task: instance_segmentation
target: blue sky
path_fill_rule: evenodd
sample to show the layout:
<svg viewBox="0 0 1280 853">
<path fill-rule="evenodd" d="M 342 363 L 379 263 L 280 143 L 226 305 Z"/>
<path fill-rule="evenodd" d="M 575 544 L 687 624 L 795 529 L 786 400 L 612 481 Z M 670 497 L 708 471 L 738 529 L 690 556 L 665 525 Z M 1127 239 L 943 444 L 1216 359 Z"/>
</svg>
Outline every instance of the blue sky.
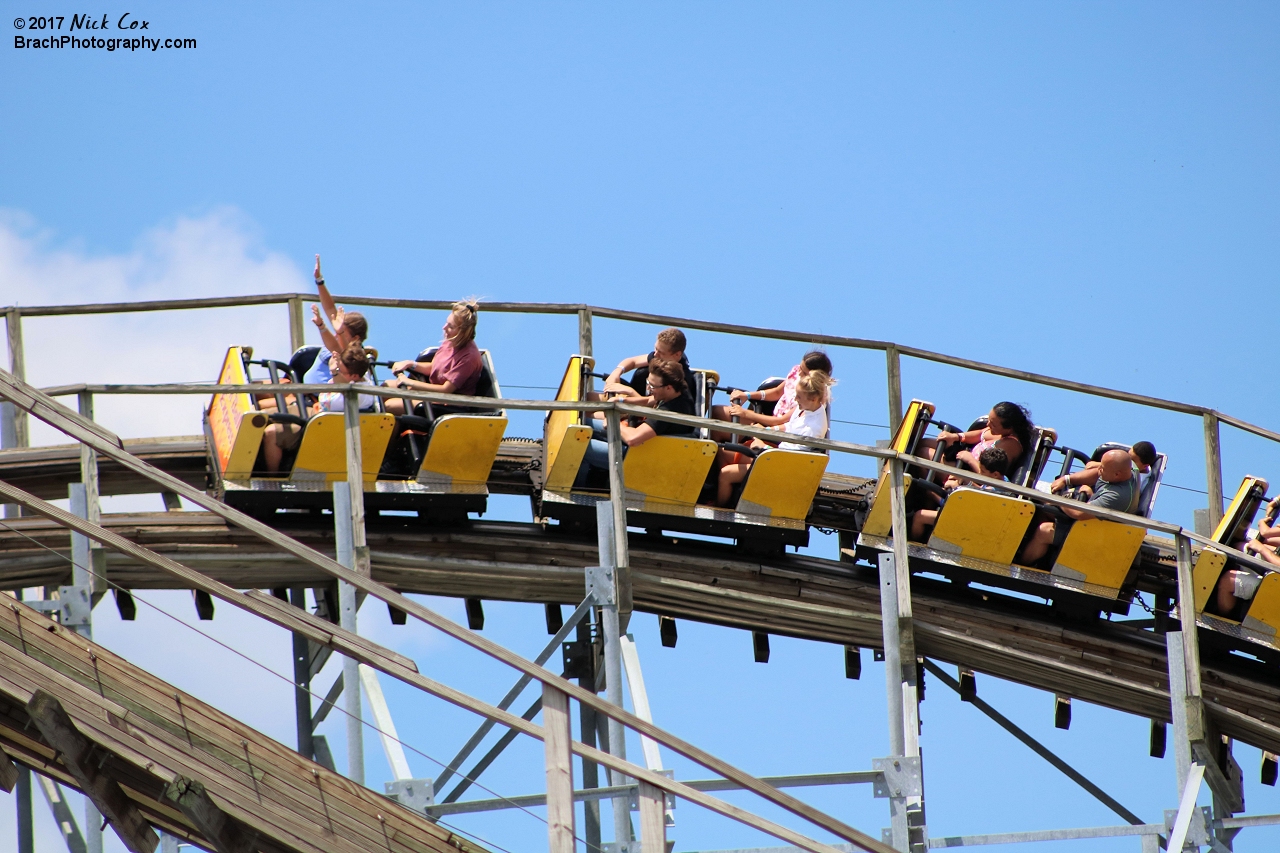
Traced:
<svg viewBox="0 0 1280 853">
<path fill-rule="evenodd" d="M 1269 300 L 1277 263 L 1278 11 L 1267 3 L 705 4 L 133 4 L 154 37 L 196 37 L 198 48 L 147 53 L 1 49 L 0 142 L 0 294 L 7 305 L 305 290 L 316 251 L 335 292 L 385 296 L 579 302 L 814 332 L 876 338 L 1221 409 L 1267 427 L 1280 422 L 1267 377 Z M 639 615 L 635 629 L 658 721 L 758 773 L 861 769 L 886 751 L 882 671 L 868 659 L 862 682 L 843 681 L 838 649 L 775 639 L 773 664 L 754 665 L 746 633 L 683 624 L 677 651 L 658 648 L 654 618 Z M 1108 813 L 935 684 L 924 706 L 931 828 L 945 834 L 1111 823 Z M 231 342 L 284 351 L 282 310 L 26 323 L 32 381 L 206 379 Z M 1071 446 L 1148 438 L 1170 454 L 1169 484 L 1204 490 L 1200 421 L 908 360 L 903 393 L 938 403 L 940 416 L 964 422 L 1004 397 L 1024 402 Z M 1152 821 L 1173 804 L 1172 761 L 1146 758 L 1146 722 L 1079 705 L 1070 733 L 1051 729 L 1052 697 L 983 679 L 982 694 L 1063 753 L 1127 805 Z M 483 316 L 480 330 L 511 396 L 540 396 L 556 379 L 577 337 L 571 320 Z M 690 356 L 740 385 L 787 369 L 803 346 L 693 334 Z M 881 355 L 835 349 L 838 419 L 886 424 Z M 467 722 L 388 686 L 405 737 L 437 757 L 456 748 Z M 455 682 L 496 698 L 505 688 L 437 640 L 387 626 L 384 636 Z M 390 357 L 436 341 L 440 317 L 372 312 L 372 342 Z M 124 433 L 196 433 L 199 413 L 180 403 L 140 420 L 136 406 L 114 400 L 99 415 Z M 1223 430 L 1227 491 L 1246 473 L 1280 478 L 1280 453 L 1266 442 Z M 674 836 L 679 852 L 767 843 L 682 806 Z M 184 668 L 145 640 L 143 624 L 119 625 L 99 610 L 100 636 L 183 684 Z M 205 694 L 288 741 L 292 715 L 286 692 L 255 710 L 249 687 Z M 536 607 L 492 604 L 491 633 L 530 655 L 542 644 Z M 813 799 L 875 835 L 888 816 L 866 791 L 813 793 Z M 649 347 L 653 329 L 598 322 L 596 352 L 604 366 Z M 512 817 L 467 827 L 511 849 L 542 849 L 542 830 Z M 1257 750 L 1239 749 L 1251 813 L 1280 811 L 1275 790 L 1257 786 Z M 536 749 L 491 777 L 505 794 L 538 787 Z M 1165 490 L 1156 514 L 1187 525 L 1202 493 Z M 66 362 L 67 339 L 127 356 Z M 846 422 L 836 436 L 870 444 L 884 431 Z M 1237 850 L 1274 848 L 1274 830 L 1249 830 Z M 7 17 L 79 10 L 10 5 Z M 493 515 L 523 518 L 519 502 L 494 501 Z M 270 663 L 285 671 L 288 642 L 279 637 Z M 221 611 L 212 631 L 246 631 Z M 1060 848 L 1136 850 L 1126 841 Z M 189 616 L 184 596 L 155 599 Z M 11 827 L 12 809 L 0 808 L 0 833 Z M 537 435 L 534 419 L 511 431 Z"/>
</svg>

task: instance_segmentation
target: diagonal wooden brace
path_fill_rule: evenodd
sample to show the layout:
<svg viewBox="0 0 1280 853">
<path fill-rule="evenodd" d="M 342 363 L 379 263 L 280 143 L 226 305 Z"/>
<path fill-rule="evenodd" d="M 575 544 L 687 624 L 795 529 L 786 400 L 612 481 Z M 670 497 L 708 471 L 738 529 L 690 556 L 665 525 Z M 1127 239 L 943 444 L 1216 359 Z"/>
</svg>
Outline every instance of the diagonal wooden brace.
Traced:
<svg viewBox="0 0 1280 853">
<path fill-rule="evenodd" d="M 125 793 L 117 781 L 101 768 L 93 758 L 95 745 L 79 731 L 57 698 L 38 688 L 26 705 L 29 716 L 48 744 L 59 753 L 63 763 L 76 779 L 83 793 L 89 797 L 131 853 L 154 853 L 160 839 L 139 809 Z"/>
</svg>

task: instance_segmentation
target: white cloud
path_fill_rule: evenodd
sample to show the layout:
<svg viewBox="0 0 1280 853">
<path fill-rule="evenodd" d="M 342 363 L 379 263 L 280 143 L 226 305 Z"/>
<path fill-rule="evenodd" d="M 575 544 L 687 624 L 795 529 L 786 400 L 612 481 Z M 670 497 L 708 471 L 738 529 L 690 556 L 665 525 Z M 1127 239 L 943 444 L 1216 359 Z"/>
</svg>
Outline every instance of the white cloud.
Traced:
<svg viewBox="0 0 1280 853">
<path fill-rule="evenodd" d="M 305 272 L 290 258 L 265 248 L 249 220 L 233 208 L 220 208 L 200 217 L 181 217 L 145 232 L 127 253 L 92 253 L 73 242 L 64 241 L 20 212 L 0 212 L 0 300 L 6 305 L 44 305 L 191 298 L 299 291 L 311 287 Z M 27 379 L 40 387 L 77 382 L 142 383 L 213 380 L 229 344 L 251 344 L 261 355 L 288 355 L 287 313 L 283 306 L 264 307 L 25 319 L 23 325 Z M 198 434 L 203 396 L 182 398 L 100 397 L 95 403 L 97 419 L 124 436 Z M 64 443 L 61 434 L 33 423 L 32 443 Z"/>
</svg>

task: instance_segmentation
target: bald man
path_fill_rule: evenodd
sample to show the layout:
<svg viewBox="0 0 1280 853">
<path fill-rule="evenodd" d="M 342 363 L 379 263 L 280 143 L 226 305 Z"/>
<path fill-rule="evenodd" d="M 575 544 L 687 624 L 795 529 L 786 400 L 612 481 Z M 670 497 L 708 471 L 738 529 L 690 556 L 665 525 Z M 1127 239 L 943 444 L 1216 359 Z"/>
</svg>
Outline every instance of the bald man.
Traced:
<svg viewBox="0 0 1280 853">
<path fill-rule="evenodd" d="M 1129 454 L 1123 450 L 1116 449 L 1108 451 L 1102 456 L 1097 483 L 1093 495 L 1085 505 L 1122 512 L 1133 512 L 1139 500 L 1139 480 L 1135 478 Z M 1056 525 L 1052 520 L 1041 523 L 1023 550 L 1020 562 L 1024 565 L 1033 565 L 1044 557 L 1053 543 Z M 1080 520 L 1094 517 L 1086 509 L 1063 508 L 1063 512 L 1070 518 Z"/>
</svg>

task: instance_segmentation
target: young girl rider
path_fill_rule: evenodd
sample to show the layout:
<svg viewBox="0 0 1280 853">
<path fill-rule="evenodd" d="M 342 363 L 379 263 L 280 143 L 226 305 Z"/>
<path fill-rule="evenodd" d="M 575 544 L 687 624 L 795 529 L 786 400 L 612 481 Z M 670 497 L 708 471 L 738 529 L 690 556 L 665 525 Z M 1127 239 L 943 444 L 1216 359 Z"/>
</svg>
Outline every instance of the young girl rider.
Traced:
<svg viewBox="0 0 1280 853">
<path fill-rule="evenodd" d="M 796 380 L 795 395 L 796 406 L 787 421 L 779 426 L 770 427 L 792 435 L 819 438 L 826 437 L 828 427 L 827 408 L 830 388 L 834 383 L 829 374 L 820 370 L 811 370 Z M 728 506 L 734 485 L 746 479 L 753 461 L 744 454 L 720 449 L 717 461 L 721 463 L 717 493 L 717 506 Z M 805 445 L 782 441 L 777 447 L 786 450 L 808 450 Z M 753 449 L 763 450 L 770 448 L 770 443 L 754 438 L 749 445 Z"/>
</svg>

